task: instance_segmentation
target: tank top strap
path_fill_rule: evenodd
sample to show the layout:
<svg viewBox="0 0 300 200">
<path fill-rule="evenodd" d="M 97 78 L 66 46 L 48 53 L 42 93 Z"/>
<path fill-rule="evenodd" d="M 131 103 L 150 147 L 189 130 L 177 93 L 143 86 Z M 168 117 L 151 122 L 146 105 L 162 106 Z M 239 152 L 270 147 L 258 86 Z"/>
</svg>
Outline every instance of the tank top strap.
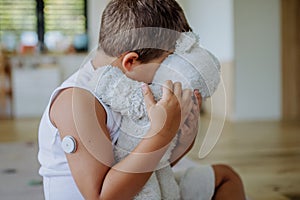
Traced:
<svg viewBox="0 0 300 200">
<path fill-rule="evenodd" d="M 54 91 L 51 95 L 47 108 L 47 116 L 46 116 L 49 120 L 51 129 L 56 129 L 56 128 L 51 122 L 49 114 L 51 104 L 52 104 L 55 99 L 59 94 L 62 90 L 69 88 L 79 88 L 87 91 L 91 93 L 103 107 L 106 113 L 106 124 L 111 136 L 112 142 L 113 144 L 117 141 L 119 134 L 119 128 L 121 119 L 121 115 L 118 113 L 114 112 L 104 103 L 103 103 L 101 99 L 99 99 L 95 93 L 89 89 L 88 84 L 91 78 L 94 71 L 94 69 L 90 61 L 89 62 L 85 64 L 83 68 L 80 69 L 74 74 L 65 81 L 57 88 Z"/>
</svg>

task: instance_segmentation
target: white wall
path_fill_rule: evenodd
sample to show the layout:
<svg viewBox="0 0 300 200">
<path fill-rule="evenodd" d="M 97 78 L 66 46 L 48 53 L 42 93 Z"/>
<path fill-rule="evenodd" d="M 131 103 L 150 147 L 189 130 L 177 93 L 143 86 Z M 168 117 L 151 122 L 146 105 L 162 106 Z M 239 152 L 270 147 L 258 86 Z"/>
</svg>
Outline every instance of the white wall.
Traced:
<svg viewBox="0 0 300 200">
<path fill-rule="evenodd" d="M 177 0 L 177 1 L 182 8 L 185 9 L 186 7 L 186 2 L 188 1 L 184 0 Z"/>
<path fill-rule="evenodd" d="M 88 26 L 89 46 L 89 50 L 91 50 L 98 46 L 98 40 L 100 28 L 100 25 L 102 13 L 106 5 L 109 0 L 87 0 L 88 8 Z"/>
<path fill-rule="evenodd" d="M 281 70 L 280 51 L 281 47 L 280 34 L 280 0 L 234 0 L 235 26 L 235 63 L 236 67 L 235 76 L 235 120 L 241 120 L 277 119 L 281 118 Z"/>
<path fill-rule="evenodd" d="M 223 62 L 227 62 L 232 60 L 234 56 L 233 47 L 233 0 L 184 0 L 184 6 L 187 17 L 192 27 L 194 32 L 197 32 L 200 36 L 201 44 L 205 47 L 211 51 Z"/>
</svg>

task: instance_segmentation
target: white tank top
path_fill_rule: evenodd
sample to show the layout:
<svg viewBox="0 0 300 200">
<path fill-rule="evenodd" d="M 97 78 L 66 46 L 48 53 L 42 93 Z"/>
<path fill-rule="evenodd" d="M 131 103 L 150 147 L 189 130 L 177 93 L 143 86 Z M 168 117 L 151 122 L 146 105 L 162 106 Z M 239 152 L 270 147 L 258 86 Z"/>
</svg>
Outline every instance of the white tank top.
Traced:
<svg viewBox="0 0 300 200">
<path fill-rule="evenodd" d="M 52 94 L 50 100 L 46 109 L 42 117 L 39 128 L 39 146 L 38 159 L 41 165 L 39 172 L 39 174 L 48 180 L 49 178 L 54 177 L 61 177 L 59 182 L 63 181 L 65 185 L 69 184 L 68 190 L 65 190 L 65 192 L 72 189 L 78 193 L 77 188 L 71 188 L 75 186 L 74 181 L 72 177 L 70 169 L 64 152 L 62 149 L 60 136 L 57 128 L 52 124 L 50 120 L 49 113 L 50 106 L 55 98 L 62 90 L 67 88 L 74 87 L 85 89 L 92 93 L 95 96 L 105 109 L 107 117 L 107 126 L 111 137 L 112 143 L 115 143 L 118 137 L 119 126 L 121 118 L 120 114 L 112 111 L 104 104 L 96 96 L 93 92 L 88 89 L 88 84 L 94 72 L 94 69 L 90 61 L 84 66 L 84 67 L 80 69 L 58 87 Z M 44 185 L 45 195 L 46 199 L 52 199 L 45 194 L 49 193 L 48 188 L 53 187 L 60 187 L 52 181 L 53 184 L 45 188 L 45 182 Z M 64 197 L 69 197 L 66 193 Z M 66 179 L 61 179 L 63 176 Z"/>
</svg>

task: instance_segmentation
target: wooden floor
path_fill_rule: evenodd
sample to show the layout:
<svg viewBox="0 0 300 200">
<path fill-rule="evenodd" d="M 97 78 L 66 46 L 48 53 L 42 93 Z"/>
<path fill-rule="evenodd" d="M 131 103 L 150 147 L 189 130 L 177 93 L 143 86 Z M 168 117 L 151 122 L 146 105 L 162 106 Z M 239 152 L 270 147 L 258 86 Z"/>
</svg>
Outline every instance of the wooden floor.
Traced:
<svg viewBox="0 0 300 200">
<path fill-rule="evenodd" d="M 300 122 L 249 122 L 247 123 L 226 123 L 219 141 L 214 149 L 208 157 L 203 160 L 197 159 L 199 148 L 199 140 L 189 156 L 201 163 L 223 163 L 231 165 L 241 176 L 244 182 L 247 194 L 251 200 L 300 200 Z M 204 125 L 202 132 L 208 127 Z"/>
<path fill-rule="evenodd" d="M 208 157 L 202 160 L 197 159 L 200 144 L 199 140 L 188 156 L 200 163 L 223 163 L 231 165 L 241 176 L 244 182 L 247 194 L 251 200 L 300 200 L 300 122 L 250 122 L 246 123 L 225 123 L 221 138 L 214 149 Z M 29 141 L 37 141 L 37 130 L 39 121 L 36 119 L 30 119 L 26 120 L 0 120 L 0 142 Z M 207 128 L 208 120 L 204 119 L 202 120 L 201 132 L 205 132 Z"/>
<path fill-rule="evenodd" d="M 0 120 L 0 142 L 12 142 L 23 141 L 28 142 L 37 141 L 38 127 L 39 123 L 39 119 L 25 119 L 21 120 Z"/>
</svg>

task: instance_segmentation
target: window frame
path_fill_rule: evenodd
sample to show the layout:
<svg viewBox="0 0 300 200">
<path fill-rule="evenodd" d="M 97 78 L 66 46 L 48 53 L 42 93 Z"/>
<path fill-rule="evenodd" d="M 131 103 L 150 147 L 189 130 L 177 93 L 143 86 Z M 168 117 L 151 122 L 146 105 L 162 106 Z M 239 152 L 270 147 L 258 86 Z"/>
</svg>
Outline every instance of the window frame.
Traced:
<svg viewBox="0 0 300 200">
<path fill-rule="evenodd" d="M 40 51 L 43 52 L 46 50 L 45 41 L 44 43 L 45 29 L 45 21 L 44 10 L 45 6 L 44 4 L 44 0 L 36 0 L 36 5 L 37 5 L 36 9 L 37 23 L 37 31 L 38 39 L 40 43 Z M 84 15 L 86 20 L 85 23 L 85 34 L 87 34 L 88 26 L 88 20 L 87 9 L 88 5 L 87 4 L 87 0 L 83 0 L 84 2 Z M 87 45 L 87 50 L 88 48 L 88 43 Z"/>
</svg>

